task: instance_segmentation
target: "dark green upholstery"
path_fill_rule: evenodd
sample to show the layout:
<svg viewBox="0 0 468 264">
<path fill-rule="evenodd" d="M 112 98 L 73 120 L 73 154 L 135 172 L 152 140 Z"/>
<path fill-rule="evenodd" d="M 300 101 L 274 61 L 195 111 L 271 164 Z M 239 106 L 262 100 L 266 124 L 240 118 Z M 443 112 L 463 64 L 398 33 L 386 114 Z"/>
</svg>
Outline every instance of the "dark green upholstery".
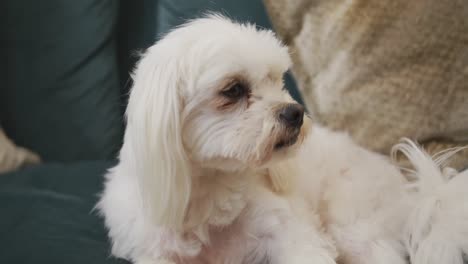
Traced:
<svg viewBox="0 0 468 264">
<path fill-rule="evenodd" d="M 0 10 L 0 15 L 8 18 L 2 34 L 6 47 L 0 50 L 6 62 L 6 77 L 0 91 L 0 122 L 8 135 L 18 144 L 37 151 L 45 161 L 68 161 L 112 158 L 119 147 L 123 131 L 122 120 L 119 110 L 121 105 L 117 62 L 115 28 L 118 12 L 118 1 L 112 0 L 50 0 L 46 1 L 4 0 L 1 5 L 6 7 Z"/>
<path fill-rule="evenodd" d="M 122 100 L 123 98 L 122 110 L 125 109 L 128 91 L 132 84 L 129 73 L 132 71 L 134 65 L 139 58 L 139 54 L 156 41 L 157 35 L 157 13 L 158 1 L 144 0 L 120 0 L 119 17 L 117 27 L 118 53 L 119 61 L 118 60 L 121 85 Z"/>
<path fill-rule="evenodd" d="M 138 52 L 144 50 L 172 27 L 181 23 L 186 19 L 196 17 L 207 11 L 219 11 L 236 20 L 254 22 L 263 27 L 270 27 L 261 0 L 196 0 L 192 1 L 174 0 L 52 0 L 45 1 L 3 0 L 0 5 L 0 33 L 4 41 L 0 54 L 2 60 L 0 94 L 0 122 L 7 133 L 15 142 L 39 152 L 46 164 L 0 176 L 0 264 L 82 264 L 127 263 L 110 257 L 110 250 L 102 220 L 92 210 L 102 186 L 104 171 L 114 162 L 98 160 L 113 160 L 122 140 L 123 128 L 122 115 L 130 85 L 129 73 L 138 58 Z M 291 79 L 287 79 L 287 86 L 298 99 L 298 94 Z"/>
<path fill-rule="evenodd" d="M 0 207 L 2 211 L 0 219 L 0 263 L 11 264 L 40 264 L 44 263 L 69 264 L 85 264 L 126 263 L 109 257 L 109 247 L 102 221 L 92 212 L 102 185 L 102 175 L 112 163 L 95 161 L 74 163 L 65 165 L 61 164 L 48 164 L 0 176 Z"/>
</svg>

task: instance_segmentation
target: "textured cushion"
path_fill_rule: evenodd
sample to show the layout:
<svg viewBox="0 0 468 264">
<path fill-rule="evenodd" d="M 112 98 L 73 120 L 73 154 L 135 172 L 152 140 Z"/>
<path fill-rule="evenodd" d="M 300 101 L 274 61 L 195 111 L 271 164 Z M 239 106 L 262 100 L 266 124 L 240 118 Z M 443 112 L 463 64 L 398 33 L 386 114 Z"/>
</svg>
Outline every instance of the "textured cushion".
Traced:
<svg viewBox="0 0 468 264">
<path fill-rule="evenodd" d="M 40 157 L 36 154 L 27 149 L 17 146 L 5 135 L 4 131 L 0 128 L 0 173 L 4 173 L 10 171 L 29 165 L 38 164 L 40 161 Z"/>
<path fill-rule="evenodd" d="M 344 2 L 339 0 L 300 1 L 276 0 L 265 0 L 274 25 L 285 42 L 292 47 L 295 74 L 307 105 L 317 120 L 332 128 L 348 131 L 362 145 L 384 153 L 389 153 L 391 147 L 402 137 L 409 137 L 423 143 L 432 154 L 448 147 L 462 146 L 468 143 L 468 14 L 468 0 L 443 1 L 433 0 L 407 1 L 353 0 Z M 468 165 L 468 148 L 455 159 L 452 165 L 459 168 Z"/>
<path fill-rule="evenodd" d="M 103 174 L 111 164 L 107 162 L 82 162 L 66 165 L 54 164 L 42 165 L 37 167 L 0 175 L 0 207 L 2 211 L 0 219 L 0 263 L 17 264 L 65 264 L 102 264 L 127 263 L 110 257 L 110 248 L 102 220 L 92 211 L 102 187 Z"/>
<path fill-rule="evenodd" d="M 262 0 L 241 0 L 233 1 L 211 0 L 194 0 L 190 1 L 180 0 L 158 0 L 157 15 L 157 26 L 158 36 L 162 36 L 172 28 L 184 22 L 188 19 L 191 19 L 199 17 L 208 12 L 217 12 L 225 15 L 237 21 L 254 23 L 263 28 L 272 28 L 266 12 Z M 289 73 L 285 77 L 285 84 L 286 88 L 297 101 L 302 103 L 302 99 L 296 87 L 294 80 Z"/>
<path fill-rule="evenodd" d="M 118 1 L 110 0 L 87 0 L 73 1 L 54 0 L 44 1 L 4 0 L 0 12 L 3 27 L 1 32 L 4 46 L 0 51 L 1 57 L 6 63 L 6 72 L 0 92 L 0 119 L 5 130 L 15 143 L 38 152 L 45 161 L 63 161 L 101 159 L 113 157 L 120 144 L 122 132 L 122 118 L 119 110 L 121 105 L 114 28 L 117 19 Z"/>
</svg>

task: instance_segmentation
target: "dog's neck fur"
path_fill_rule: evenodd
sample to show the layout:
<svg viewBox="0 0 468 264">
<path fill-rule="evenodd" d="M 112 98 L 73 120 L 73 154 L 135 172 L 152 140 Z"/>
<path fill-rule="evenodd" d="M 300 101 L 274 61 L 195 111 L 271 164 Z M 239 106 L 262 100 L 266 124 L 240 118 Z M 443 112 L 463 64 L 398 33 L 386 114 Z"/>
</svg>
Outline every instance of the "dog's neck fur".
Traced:
<svg viewBox="0 0 468 264">
<path fill-rule="evenodd" d="M 250 188 L 260 185 L 265 185 L 269 189 L 275 192 L 281 193 L 287 190 L 289 185 L 284 177 L 284 169 L 291 170 L 290 164 L 289 160 L 288 162 L 278 162 L 270 168 L 266 168 L 259 170 L 247 169 L 235 171 L 223 171 L 218 169 L 197 167 L 193 167 L 191 198 L 185 221 L 185 230 L 206 234 L 209 227 L 224 227 L 233 223 L 236 219 L 248 205 L 249 195 Z"/>
<path fill-rule="evenodd" d="M 194 171 L 192 178 L 192 186 L 190 202 L 185 221 L 185 230 L 194 230 L 200 228 L 206 228 L 209 226 L 225 226 L 230 224 L 240 215 L 242 211 L 247 205 L 247 195 L 248 191 L 256 177 L 255 173 L 247 171 L 239 172 L 227 172 L 215 169 L 207 168 L 199 168 Z"/>
</svg>

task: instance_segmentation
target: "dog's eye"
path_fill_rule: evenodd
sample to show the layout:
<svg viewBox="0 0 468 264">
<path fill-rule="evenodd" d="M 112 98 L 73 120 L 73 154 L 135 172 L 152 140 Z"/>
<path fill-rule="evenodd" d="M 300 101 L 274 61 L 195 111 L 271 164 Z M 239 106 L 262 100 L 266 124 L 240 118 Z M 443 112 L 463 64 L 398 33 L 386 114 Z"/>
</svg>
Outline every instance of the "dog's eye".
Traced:
<svg viewBox="0 0 468 264">
<path fill-rule="evenodd" d="M 241 83 L 237 82 L 232 85 L 228 89 L 221 92 L 222 95 L 228 98 L 233 99 L 238 99 L 246 95 L 247 91 L 247 88 Z"/>
</svg>

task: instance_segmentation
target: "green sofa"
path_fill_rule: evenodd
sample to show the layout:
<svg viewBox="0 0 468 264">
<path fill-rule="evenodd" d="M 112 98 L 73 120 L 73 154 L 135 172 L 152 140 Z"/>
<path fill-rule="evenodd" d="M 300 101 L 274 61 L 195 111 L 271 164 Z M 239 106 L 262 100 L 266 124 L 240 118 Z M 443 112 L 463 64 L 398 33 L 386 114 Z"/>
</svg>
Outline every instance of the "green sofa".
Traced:
<svg viewBox="0 0 468 264">
<path fill-rule="evenodd" d="M 221 12 L 239 21 L 252 21 L 263 27 L 270 26 L 261 0 L 195 0 L 191 1 L 175 0 L 79 0 L 52 0 L 46 1 L 4 0 L 0 9 L 1 34 L 5 39 L 0 53 L 3 60 L 1 71 L 3 83 L 0 87 L 0 124 L 15 143 L 33 150 L 40 154 L 43 160 L 41 165 L 0 175 L 0 263 L 9 264 L 60 264 L 127 263 L 110 256 L 110 246 L 102 221 L 93 209 L 102 187 L 103 174 L 115 161 L 122 139 L 124 129 L 123 114 L 130 85 L 129 73 L 138 57 L 138 52 L 146 48 L 172 27 L 189 18 L 196 17 L 209 10 Z M 300 100 L 291 77 L 287 76 L 286 83 L 293 96 Z"/>
</svg>

